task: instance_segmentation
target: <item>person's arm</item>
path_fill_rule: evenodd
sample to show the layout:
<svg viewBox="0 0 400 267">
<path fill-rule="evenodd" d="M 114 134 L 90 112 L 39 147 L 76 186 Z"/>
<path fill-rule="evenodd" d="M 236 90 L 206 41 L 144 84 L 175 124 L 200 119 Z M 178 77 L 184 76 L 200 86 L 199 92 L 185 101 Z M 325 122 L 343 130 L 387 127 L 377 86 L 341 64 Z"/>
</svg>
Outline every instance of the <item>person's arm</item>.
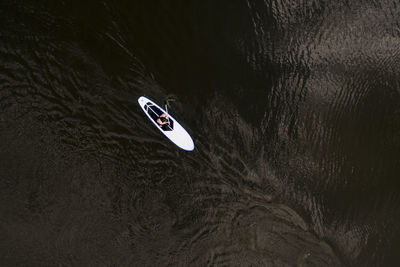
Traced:
<svg viewBox="0 0 400 267">
<path fill-rule="evenodd" d="M 168 123 L 169 122 L 162 122 L 159 117 L 157 120 L 157 123 L 161 126 L 162 126 Z"/>
</svg>

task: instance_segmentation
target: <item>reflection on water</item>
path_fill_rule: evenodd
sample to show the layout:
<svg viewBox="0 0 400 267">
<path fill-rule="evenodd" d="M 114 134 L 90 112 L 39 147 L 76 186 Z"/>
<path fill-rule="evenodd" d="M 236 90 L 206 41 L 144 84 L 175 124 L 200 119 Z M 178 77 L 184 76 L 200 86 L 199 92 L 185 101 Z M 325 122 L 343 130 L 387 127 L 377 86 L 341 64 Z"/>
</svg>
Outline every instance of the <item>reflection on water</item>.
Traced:
<svg viewBox="0 0 400 267">
<path fill-rule="evenodd" d="M 397 223 L 400 216 L 398 192 L 400 113 L 400 89 L 398 81 L 399 4 L 388 1 L 250 1 L 233 4 L 227 1 L 214 1 L 148 4 L 129 1 L 32 3 L 28 1 L 1 3 L 0 66 L 0 173 L 1 177 L 0 262 L 5 266 L 72 265 L 167 266 L 396 266 L 396 249 L 400 241 Z M 193 136 L 197 149 L 189 153 L 178 149 L 156 130 L 137 105 L 137 97 L 146 95 L 160 103 L 169 95 L 175 96 L 170 112 Z"/>
</svg>

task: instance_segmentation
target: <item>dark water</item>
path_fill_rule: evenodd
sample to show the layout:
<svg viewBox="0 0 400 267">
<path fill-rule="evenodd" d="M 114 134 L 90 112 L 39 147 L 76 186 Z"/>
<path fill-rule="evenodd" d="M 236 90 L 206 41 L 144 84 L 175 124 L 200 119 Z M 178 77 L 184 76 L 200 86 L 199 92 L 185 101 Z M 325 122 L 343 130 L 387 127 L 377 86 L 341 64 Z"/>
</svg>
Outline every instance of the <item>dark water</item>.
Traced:
<svg viewBox="0 0 400 267">
<path fill-rule="evenodd" d="M 0 6 L 0 266 L 398 266 L 400 205 L 400 4 L 396 1 L 339 0 L 331 1 L 152 1 L 4 1 Z M 197 149 L 192 153 L 180 150 L 163 137 L 146 118 L 137 103 L 137 98 L 144 94 L 161 104 L 167 96 L 174 98 L 170 111 L 192 135 Z"/>
</svg>

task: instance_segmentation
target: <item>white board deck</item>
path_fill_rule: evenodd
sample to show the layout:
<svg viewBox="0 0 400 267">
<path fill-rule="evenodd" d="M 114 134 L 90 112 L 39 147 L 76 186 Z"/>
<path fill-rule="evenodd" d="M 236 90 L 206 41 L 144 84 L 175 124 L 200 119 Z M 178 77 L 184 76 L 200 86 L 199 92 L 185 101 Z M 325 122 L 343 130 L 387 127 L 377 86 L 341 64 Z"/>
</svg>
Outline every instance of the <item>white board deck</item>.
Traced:
<svg viewBox="0 0 400 267">
<path fill-rule="evenodd" d="M 168 113 L 166 111 L 151 100 L 143 96 L 138 98 L 138 102 L 144 112 L 150 120 L 156 127 L 160 131 L 169 139 L 179 147 L 184 150 L 190 151 L 194 150 L 194 143 L 191 137 L 187 131 Z M 166 130 L 164 130 L 159 126 L 154 118 L 156 113 L 158 116 L 160 112 L 167 114 L 171 122 L 172 128 L 170 127 Z M 152 113 L 152 117 L 150 114 L 148 113 Z"/>
</svg>

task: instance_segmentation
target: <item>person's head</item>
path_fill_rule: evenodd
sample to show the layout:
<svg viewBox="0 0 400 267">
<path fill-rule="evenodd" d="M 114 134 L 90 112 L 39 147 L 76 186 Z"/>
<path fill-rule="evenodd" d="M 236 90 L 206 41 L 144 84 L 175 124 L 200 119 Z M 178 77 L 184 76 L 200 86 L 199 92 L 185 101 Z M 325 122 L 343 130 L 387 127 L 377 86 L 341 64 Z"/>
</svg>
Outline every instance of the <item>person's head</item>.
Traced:
<svg viewBox="0 0 400 267">
<path fill-rule="evenodd" d="M 160 117 L 160 121 L 162 122 L 166 122 L 168 120 L 164 117 Z"/>
</svg>

